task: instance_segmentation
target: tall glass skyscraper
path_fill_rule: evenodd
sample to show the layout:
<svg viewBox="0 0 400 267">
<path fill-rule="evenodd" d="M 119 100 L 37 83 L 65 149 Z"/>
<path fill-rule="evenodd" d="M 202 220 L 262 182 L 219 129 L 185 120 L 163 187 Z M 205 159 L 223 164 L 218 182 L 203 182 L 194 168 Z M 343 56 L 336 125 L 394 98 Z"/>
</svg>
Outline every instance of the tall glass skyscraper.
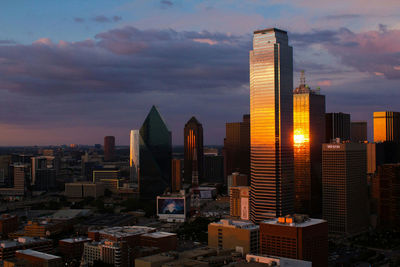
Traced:
<svg viewBox="0 0 400 267">
<path fill-rule="evenodd" d="M 204 159 L 203 150 L 203 128 L 201 123 L 193 116 L 185 125 L 184 132 L 184 180 L 186 184 L 192 182 L 193 185 L 192 176 L 195 168 L 198 173 L 197 182 L 202 182 L 203 178 Z"/>
<path fill-rule="evenodd" d="M 172 140 L 171 133 L 156 107 L 153 105 L 140 130 L 139 161 L 139 188 L 141 198 L 148 199 L 153 199 L 157 196 L 164 193 L 165 190 L 171 186 L 172 149 Z"/>
<path fill-rule="evenodd" d="M 130 133 L 130 182 L 136 184 L 140 183 L 139 182 L 139 178 L 140 162 L 139 163 L 140 155 L 140 135 L 139 130 L 131 130 Z"/>
<path fill-rule="evenodd" d="M 250 160 L 251 176 L 251 194 L 250 198 L 251 208 L 250 217 L 253 222 L 259 222 L 263 220 L 293 213 L 294 209 L 293 148 L 293 56 L 292 47 L 288 45 L 288 37 L 286 32 L 278 29 L 273 28 L 255 31 L 253 37 L 253 49 L 250 53 L 250 122 L 251 144 Z"/>
<path fill-rule="evenodd" d="M 304 73 L 301 80 L 300 86 L 295 89 L 293 97 L 294 153 L 294 170 L 295 192 L 295 212 L 306 214 L 313 216 L 320 216 L 322 211 L 322 145 L 325 139 L 325 96 L 319 94 L 319 90 L 311 90 L 305 83 Z"/>
</svg>

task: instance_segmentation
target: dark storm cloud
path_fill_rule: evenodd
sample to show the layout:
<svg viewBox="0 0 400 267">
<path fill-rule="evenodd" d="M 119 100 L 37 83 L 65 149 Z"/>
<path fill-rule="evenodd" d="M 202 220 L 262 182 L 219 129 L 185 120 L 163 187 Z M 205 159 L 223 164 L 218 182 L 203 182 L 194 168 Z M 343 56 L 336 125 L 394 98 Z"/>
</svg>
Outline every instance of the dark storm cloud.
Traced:
<svg viewBox="0 0 400 267">
<path fill-rule="evenodd" d="M 162 0 L 160 1 L 161 7 L 165 9 L 165 8 L 169 8 L 173 6 L 175 4 L 171 1 L 167 0 Z"/>
</svg>

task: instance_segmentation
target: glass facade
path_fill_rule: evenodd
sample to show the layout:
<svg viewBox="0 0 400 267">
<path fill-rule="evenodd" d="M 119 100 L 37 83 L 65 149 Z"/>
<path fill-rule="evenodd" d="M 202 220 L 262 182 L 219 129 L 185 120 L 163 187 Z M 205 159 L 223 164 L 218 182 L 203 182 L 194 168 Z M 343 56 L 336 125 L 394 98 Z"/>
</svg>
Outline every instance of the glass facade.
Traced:
<svg viewBox="0 0 400 267">
<path fill-rule="evenodd" d="M 203 147 L 203 130 L 202 125 L 194 116 L 185 124 L 184 133 L 184 182 L 187 183 L 193 182 L 192 179 L 193 171 L 197 171 L 198 177 L 196 183 L 202 182 L 203 178 L 203 168 L 204 164 Z M 194 156 L 196 152 L 196 161 L 195 163 Z M 197 170 L 193 170 L 195 166 Z"/>
<path fill-rule="evenodd" d="M 153 105 L 140 130 L 139 163 L 140 167 L 139 172 L 139 188 L 141 198 L 152 199 L 161 194 L 171 185 L 172 143 L 171 133 L 155 106 Z"/>
<path fill-rule="evenodd" d="M 373 116 L 374 128 L 374 142 L 380 142 L 389 141 L 400 142 L 400 112 L 381 111 L 383 112 L 374 112 Z"/>
<path fill-rule="evenodd" d="M 300 93 L 294 93 L 293 98 L 293 115 L 294 137 L 294 172 L 295 194 L 295 212 L 312 215 L 321 215 L 322 189 L 322 171 L 321 166 L 322 162 L 322 147 L 325 137 L 325 96 L 317 94 L 313 91 L 309 89 Z"/>
<path fill-rule="evenodd" d="M 292 48 L 288 44 L 287 32 L 276 29 L 268 29 L 253 32 L 253 49 L 250 53 L 250 122 L 251 144 L 250 161 L 251 183 L 251 195 L 250 200 L 251 206 L 250 219 L 254 222 L 289 214 L 293 212 L 294 195 L 293 172 L 293 59 Z"/>
<path fill-rule="evenodd" d="M 139 154 L 140 148 L 140 135 L 139 130 L 131 130 L 130 135 L 130 182 L 133 183 L 137 184 L 139 180 L 139 174 L 140 164 L 139 160 L 140 156 Z"/>
</svg>

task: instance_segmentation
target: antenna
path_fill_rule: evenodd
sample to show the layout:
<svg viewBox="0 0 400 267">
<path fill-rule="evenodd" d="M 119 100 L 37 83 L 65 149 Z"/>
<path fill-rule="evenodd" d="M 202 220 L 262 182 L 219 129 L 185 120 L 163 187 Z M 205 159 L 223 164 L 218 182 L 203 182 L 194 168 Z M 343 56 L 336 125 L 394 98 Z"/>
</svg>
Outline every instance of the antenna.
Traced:
<svg viewBox="0 0 400 267">
<path fill-rule="evenodd" d="M 304 87 L 306 83 L 305 80 L 305 71 L 303 70 L 301 70 L 300 84 L 301 88 L 303 85 Z"/>
</svg>

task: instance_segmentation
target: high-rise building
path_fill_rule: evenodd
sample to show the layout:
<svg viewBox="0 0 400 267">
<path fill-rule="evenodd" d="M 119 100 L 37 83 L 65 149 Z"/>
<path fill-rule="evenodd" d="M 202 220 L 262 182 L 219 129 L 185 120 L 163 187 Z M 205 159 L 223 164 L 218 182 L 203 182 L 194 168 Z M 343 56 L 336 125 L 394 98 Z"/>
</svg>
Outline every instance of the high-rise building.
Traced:
<svg viewBox="0 0 400 267">
<path fill-rule="evenodd" d="M 250 188 L 247 186 L 233 186 L 231 187 L 230 188 L 230 215 L 232 218 L 245 220 L 249 220 L 249 194 Z"/>
<path fill-rule="evenodd" d="M 323 267 L 328 266 L 328 229 L 327 222 L 323 220 L 309 218 L 303 215 L 295 215 L 293 216 L 280 217 L 275 219 L 264 221 L 260 224 L 260 254 L 277 256 L 308 261 L 311 261 L 313 267 Z"/>
<path fill-rule="evenodd" d="M 255 31 L 253 37 L 253 49 L 250 53 L 250 121 L 251 143 L 250 161 L 251 177 L 251 194 L 250 199 L 251 205 L 251 220 L 258 223 L 262 220 L 292 213 L 294 209 L 293 147 L 293 56 L 292 47 L 288 45 L 288 37 L 286 32 L 278 29 L 273 28 Z"/>
<path fill-rule="evenodd" d="M 382 142 L 387 141 L 400 142 L 400 112 L 383 111 L 379 112 L 373 112 L 374 132 L 374 142 Z"/>
<path fill-rule="evenodd" d="M 105 136 L 104 139 L 104 161 L 111 161 L 115 159 L 115 137 L 113 136 Z"/>
<path fill-rule="evenodd" d="M 294 91 L 293 98 L 293 120 L 294 142 L 294 173 L 295 195 L 295 213 L 308 214 L 313 216 L 317 216 L 321 214 L 322 190 L 322 145 L 325 140 L 325 96 L 319 94 L 319 90 L 311 90 L 305 83 L 304 71 L 302 74 L 300 84 Z"/>
<path fill-rule="evenodd" d="M 172 178 L 171 191 L 173 192 L 177 192 L 181 190 L 182 188 L 182 174 L 181 159 L 173 159 L 172 162 Z"/>
<path fill-rule="evenodd" d="M 369 224 L 367 186 L 367 177 L 366 179 L 367 168 L 366 145 L 358 143 L 332 143 L 328 144 L 323 144 L 323 174 L 322 178 L 323 196 L 323 219 L 328 220 L 329 232 L 333 234 L 356 234 L 367 230 Z"/>
<path fill-rule="evenodd" d="M 395 227 L 399 228 L 400 220 L 400 190 L 399 192 L 400 184 L 400 164 L 384 164 L 378 167 L 377 175 L 373 179 L 373 186 L 372 184 L 373 192 L 373 198 L 376 202 L 378 218 L 378 222 L 380 226 L 384 227 L 388 227 L 392 228 Z"/>
<path fill-rule="evenodd" d="M 136 184 L 140 183 L 139 182 L 140 166 L 140 134 L 139 130 L 131 130 L 130 133 L 130 182 Z"/>
<path fill-rule="evenodd" d="M 225 179 L 227 179 L 227 176 L 234 172 L 239 172 L 250 176 L 250 115 L 246 114 L 247 115 L 243 115 L 243 121 L 241 122 L 226 123 L 226 136 L 224 140 L 223 157 L 224 155 L 224 171 Z"/>
<path fill-rule="evenodd" d="M 172 139 L 171 133 L 156 107 L 153 105 L 140 130 L 140 149 L 139 153 L 140 169 L 139 174 L 140 179 L 139 188 L 141 198 L 150 199 L 155 199 L 156 196 L 163 194 L 166 189 L 170 187 L 171 183 Z"/>
<path fill-rule="evenodd" d="M 210 223 L 208 226 L 208 246 L 212 248 L 223 249 L 235 249 L 236 251 L 240 251 L 244 255 L 250 253 L 258 253 L 259 237 L 259 226 L 247 221 L 222 219 L 218 222 Z"/>
<path fill-rule="evenodd" d="M 193 167 L 194 169 L 193 163 L 195 157 L 196 159 L 196 164 L 198 175 L 198 180 L 201 182 L 203 179 L 203 168 L 204 164 L 203 145 L 203 128 L 201 123 L 193 116 L 185 125 L 184 132 L 184 179 L 185 183 L 191 183 L 192 181 Z M 196 152 L 196 156 L 194 155 Z"/>
<path fill-rule="evenodd" d="M 205 155 L 204 158 L 204 168 L 203 181 L 207 182 L 216 183 L 223 183 L 224 181 L 224 161 L 223 156 L 219 155 Z"/>
<path fill-rule="evenodd" d="M 235 172 L 228 176 L 227 183 L 227 191 L 229 194 L 231 186 L 249 186 L 248 177 L 246 174 L 242 174 L 237 172 Z"/>
<path fill-rule="evenodd" d="M 351 141 L 354 142 L 358 143 L 359 142 L 363 142 L 368 141 L 367 132 L 367 122 L 365 121 L 358 121 L 356 122 L 351 122 Z"/>
<path fill-rule="evenodd" d="M 339 138 L 344 141 L 350 140 L 351 136 L 350 119 L 350 114 L 341 113 L 341 112 L 339 113 L 326 113 L 326 137 L 325 142 L 328 143 L 335 139 Z"/>
</svg>

